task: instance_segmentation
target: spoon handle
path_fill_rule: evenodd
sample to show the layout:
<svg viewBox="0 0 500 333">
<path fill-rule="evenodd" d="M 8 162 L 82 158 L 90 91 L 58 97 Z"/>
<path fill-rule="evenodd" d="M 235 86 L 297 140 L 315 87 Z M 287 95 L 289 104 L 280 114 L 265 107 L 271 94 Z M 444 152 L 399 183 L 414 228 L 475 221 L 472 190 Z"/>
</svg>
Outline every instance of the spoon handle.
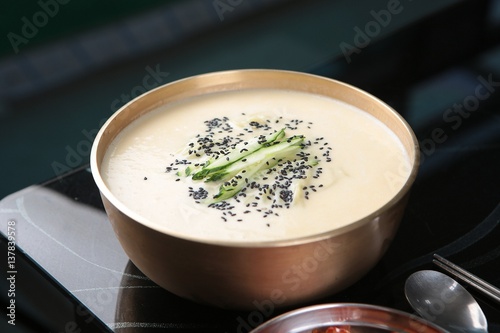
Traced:
<svg viewBox="0 0 500 333">
<path fill-rule="evenodd" d="M 459 266 L 440 256 L 434 253 L 434 258 L 433 263 L 445 270 L 452 275 L 457 278 L 470 285 L 487 296 L 499 303 L 500 303 L 500 289 L 472 274 Z"/>
</svg>

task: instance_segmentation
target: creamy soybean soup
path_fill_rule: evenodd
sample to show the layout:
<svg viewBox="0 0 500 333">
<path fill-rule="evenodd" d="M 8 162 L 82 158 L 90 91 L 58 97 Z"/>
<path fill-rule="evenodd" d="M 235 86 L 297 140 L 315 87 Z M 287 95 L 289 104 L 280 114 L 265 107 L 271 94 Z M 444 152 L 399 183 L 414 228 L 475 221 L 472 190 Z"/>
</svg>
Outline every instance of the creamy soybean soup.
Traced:
<svg viewBox="0 0 500 333">
<path fill-rule="evenodd" d="M 103 178 L 111 192 L 137 215 L 155 225 L 158 229 L 185 237 L 215 241 L 260 241 L 288 239 L 320 233 L 343 226 L 366 216 L 386 203 L 399 191 L 409 175 L 410 167 L 409 159 L 400 141 L 386 126 L 369 114 L 340 101 L 325 97 L 301 92 L 278 90 L 249 90 L 245 91 L 216 93 L 161 107 L 136 120 L 118 135 L 108 149 L 102 165 Z"/>
</svg>

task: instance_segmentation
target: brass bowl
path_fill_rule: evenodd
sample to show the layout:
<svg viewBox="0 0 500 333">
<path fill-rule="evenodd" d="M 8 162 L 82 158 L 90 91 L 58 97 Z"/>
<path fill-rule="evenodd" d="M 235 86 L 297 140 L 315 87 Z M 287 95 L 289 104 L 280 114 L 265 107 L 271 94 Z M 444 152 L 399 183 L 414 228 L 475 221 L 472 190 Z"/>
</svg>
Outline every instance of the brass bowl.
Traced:
<svg viewBox="0 0 500 333">
<path fill-rule="evenodd" d="M 125 105 L 109 118 L 97 134 L 91 151 L 91 169 L 108 215 L 117 237 L 130 259 L 142 272 L 159 285 L 177 295 L 198 302 L 224 308 L 239 309 L 250 309 L 266 302 L 274 307 L 284 307 L 308 302 L 337 292 L 351 285 L 358 280 L 378 262 L 394 237 L 404 211 L 409 192 L 417 173 L 419 157 L 418 143 L 412 130 L 402 117 L 381 100 L 355 87 L 330 79 L 303 73 L 275 70 L 235 70 L 194 76 L 161 86 L 142 95 Z M 120 131 L 136 119 L 161 105 L 213 92 L 250 89 L 271 88 L 306 92 L 331 97 L 355 106 L 371 114 L 387 125 L 401 141 L 411 160 L 411 173 L 401 190 L 385 205 L 368 216 L 343 227 L 316 235 L 281 241 L 245 242 L 196 241 L 159 231 L 151 221 L 134 220 L 129 209 L 119 202 L 107 187 L 101 176 L 100 166 L 108 146 Z"/>
<path fill-rule="evenodd" d="M 268 321 L 254 329 L 249 333 L 269 333 L 284 332 L 309 333 L 314 329 L 319 329 L 322 331 L 329 327 L 339 328 L 338 331 L 343 332 L 340 328 L 346 328 L 346 332 L 371 333 L 377 332 L 380 333 L 400 332 L 413 333 L 446 333 L 445 330 L 419 317 L 397 310 L 385 307 L 365 304 L 349 303 L 334 303 L 332 304 L 325 304 L 307 307 L 291 311 L 274 318 Z"/>
</svg>

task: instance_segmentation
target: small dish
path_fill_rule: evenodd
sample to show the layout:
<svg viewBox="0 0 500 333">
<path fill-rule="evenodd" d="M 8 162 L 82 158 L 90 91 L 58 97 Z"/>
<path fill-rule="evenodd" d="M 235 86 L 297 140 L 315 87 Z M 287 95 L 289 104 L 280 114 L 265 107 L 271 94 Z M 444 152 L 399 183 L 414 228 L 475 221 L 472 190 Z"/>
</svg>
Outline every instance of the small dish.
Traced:
<svg viewBox="0 0 500 333">
<path fill-rule="evenodd" d="M 266 322 L 254 329 L 251 333 L 270 333 L 285 332 L 289 333 L 338 332 L 346 333 L 365 332 L 379 332 L 377 333 L 390 332 L 423 333 L 442 333 L 446 331 L 431 323 L 417 316 L 401 311 L 385 307 L 365 304 L 351 303 L 331 303 L 306 307 L 291 311 L 274 318 Z"/>
</svg>

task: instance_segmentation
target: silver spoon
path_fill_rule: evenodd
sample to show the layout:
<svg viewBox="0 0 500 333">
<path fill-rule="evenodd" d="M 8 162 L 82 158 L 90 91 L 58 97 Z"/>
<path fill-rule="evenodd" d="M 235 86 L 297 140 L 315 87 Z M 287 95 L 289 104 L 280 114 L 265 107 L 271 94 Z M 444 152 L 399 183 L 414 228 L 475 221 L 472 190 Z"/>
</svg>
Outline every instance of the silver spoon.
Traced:
<svg viewBox="0 0 500 333">
<path fill-rule="evenodd" d="M 451 332 L 464 332 L 487 333 L 487 323 L 485 315 L 476 301 L 467 290 L 452 278 L 442 273 L 431 270 L 423 270 L 412 274 L 407 280 L 405 284 L 405 292 L 407 300 L 416 312 L 425 319 L 434 323 Z"/>
</svg>

